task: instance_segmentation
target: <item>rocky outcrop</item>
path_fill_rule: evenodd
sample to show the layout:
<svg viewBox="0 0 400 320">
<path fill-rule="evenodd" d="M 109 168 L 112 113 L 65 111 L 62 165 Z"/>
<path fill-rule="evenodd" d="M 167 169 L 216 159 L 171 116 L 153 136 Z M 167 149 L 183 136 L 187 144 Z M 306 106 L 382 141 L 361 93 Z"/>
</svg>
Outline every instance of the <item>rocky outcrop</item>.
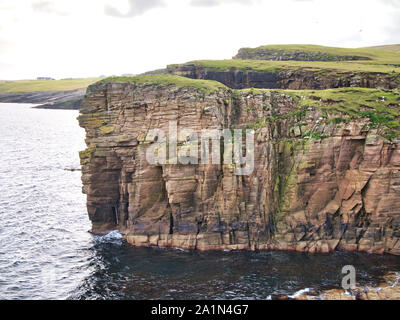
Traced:
<svg viewBox="0 0 400 320">
<path fill-rule="evenodd" d="M 261 47 L 259 48 L 244 48 L 240 49 L 237 55 L 233 57 L 233 59 L 256 60 L 283 61 L 350 61 L 371 60 L 370 58 L 365 56 L 349 55 L 344 55 L 332 54 L 327 52 L 319 51 L 288 50 L 267 48 Z"/>
<path fill-rule="evenodd" d="M 400 254 L 400 146 L 398 140 L 389 141 L 382 137 L 379 126 L 369 125 L 370 118 L 350 117 L 345 121 L 337 121 L 323 107 L 329 106 L 330 101 L 321 102 L 321 107 L 301 107 L 299 101 L 282 92 L 220 89 L 206 92 L 202 89 L 181 86 L 138 83 L 126 81 L 103 82 L 90 86 L 81 109 L 80 124 L 86 131 L 87 149 L 81 153 L 83 192 L 87 194 L 87 205 L 94 232 L 99 233 L 119 229 L 131 244 L 138 246 L 167 246 L 203 250 L 272 249 L 314 252 L 329 252 L 333 250 L 355 250 L 379 253 Z M 176 121 L 178 132 L 189 128 L 198 133 L 206 129 L 255 129 L 254 170 L 250 175 L 235 175 L 236 166 L 224 164 L 178 164 L 150 165 L 146 159 L 146 150 L 157 142 L 148 141 L 149 130 L 156 128 L 169 132 L 171 121 Z M 185 136 L 178 138 L 178 149 L 183 148 L 189 138 Z"/>
<path fill-rule="evenodd" d="M 333 289 L 324 291 L 320 293 L 313 292 L 313 294 L 307 293 L 308 294 L 303 294 L 296 298 L 296 300 L 400 300 L 400 288 L 399 283 L 400 281 L 399 274 L 395 273 L 389 273 L 384 276 L 383 283 L 376 287 L 356 287 L 347 291 L 340 289 Z"/>
<path fill-rule="evenodd" d="M 64 91 L 48 91 L 26 92 L 22 92 L 0 93 L 0 102 L 9 103 L 24 103 L 41 104 L 36 108 L 53 109 L 73 109 L 77 110 L 79 109 L 85 95 L 86 89 L 78 89 L 80 90 Z"/>
<path fill-rule="evenodd" d="M 324 89 L 348 87 L 378 88 L 387 89 L 391 89 L 400 88 L 400 78 L 398 74 L 345 72 L 341 73 L 321 72 L 310 70 L 312 69 L 301 68 L 289 70 L 278 70 L 274 72 L 269 72 L 246 70 L 238 70 L 233 68 L 229 70 L 215 70 L 189 63 L 180 65 L 172 65 L 168 66 L 168 73 L 186 77 L 193 79 L 213 80 L 218 81 L 233 89 L 253 88 L 282 89 L 304 90 L 307 89 Z"/>
</svg>

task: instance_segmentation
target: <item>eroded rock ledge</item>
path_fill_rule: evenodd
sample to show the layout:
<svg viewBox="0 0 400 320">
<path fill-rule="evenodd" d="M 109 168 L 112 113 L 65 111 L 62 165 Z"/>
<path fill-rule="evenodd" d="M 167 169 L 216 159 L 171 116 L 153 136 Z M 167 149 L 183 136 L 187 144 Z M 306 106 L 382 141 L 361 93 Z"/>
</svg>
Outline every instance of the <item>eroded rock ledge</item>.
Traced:
<svg viewBox="0 0 400 320">
<path fill-rule="evenodd" d="M 109 79 L 90 86 L 82 106 L 79 122 L 86 131 L 87 149 L 81 153 L 83 190 L 87 195 L 87 205 L 94 232 L 99 233 L 119 229 L 130 243 L 137 246 L 157 246 L 204 250 L 272 249 L 314 252 L 329 252 L 335 250 L 354 250 L 378 253 L 400 254 L 400 148 L 398 139 L 399 117 L 399 92 L 368 89 L 357 95 L 364 98 L 363 103 L 341 101 L 342 91 L 302 92 L 296 93 L 277 90 L 231 90 L 217 83 L 170 76 L 158 76 L 154 81 L 138 78 Z M 256 131 L 255 171 L 249 176 L 235 176 L 234 165 L 169 165 L 153 166 L 146 161 L 147 135 L 150 129 L 159 128 L 168 132 L 169 121 L 177 121 L 179 130 L 189 127 L 199 133 L 202 129 L 251 128 Z"/>
</svg>

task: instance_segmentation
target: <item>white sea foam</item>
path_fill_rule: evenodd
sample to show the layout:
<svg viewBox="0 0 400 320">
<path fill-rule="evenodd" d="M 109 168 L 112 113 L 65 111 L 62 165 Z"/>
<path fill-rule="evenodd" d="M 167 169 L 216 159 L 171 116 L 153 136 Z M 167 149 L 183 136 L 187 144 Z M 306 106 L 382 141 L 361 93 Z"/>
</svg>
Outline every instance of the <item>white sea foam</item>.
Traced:
<svg viewBox="0 0 400 320">
<path fill-rule="evenodd" d="M 103 236 L 98 237 L 99 242 L 105 243 L 108 242 L 112 242 L 119 241 L 123 240 L 123 236 L 122 235 L 119 231 L 115 230 Z"/>
<path fill-rule="evenodd" d="M 287 296 L 291 299 L 295 299 L 306 293 L 310 292 L 311 290 L 310 288 L 307 288 L 300 290 L 293 294 L 294 295 L 292 295 Z"/>
</svg>

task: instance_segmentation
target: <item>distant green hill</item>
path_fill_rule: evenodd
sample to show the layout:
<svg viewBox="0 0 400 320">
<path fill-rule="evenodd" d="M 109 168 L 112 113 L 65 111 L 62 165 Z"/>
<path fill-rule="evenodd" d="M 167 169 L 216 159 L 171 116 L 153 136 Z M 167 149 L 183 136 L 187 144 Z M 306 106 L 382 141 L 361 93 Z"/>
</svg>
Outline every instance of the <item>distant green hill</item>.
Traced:
<svg viewBox="0 0 400 320">
<path fill-rule="evenodd" d="M 400 44 L 396 44 L 398 45 L 388 45 L 376 46 L 364 48 L 365 49 L 374 49 L 387 51 L 391 52 L 400 53 Z"/>
<path fill-rule="evenodd" d="M 70 91 L 80 89 L 86 89 L 89 85 L 94 83 L 100 80 L 100 78 L 81 78 L 83 79 L 61 80 L 51 80 L 47 81 L 37 80 L 6 81 L 0 81 L 0 93 L 12 93 L 10 92 L 18 93 L 29 92 L 52 91 Z"/>
<path fill-rule="evenodd" d="M 188 62 L 184 64 L 192 64 L 215 70 L 226 70 L 233 69 L 243 70 L 266 71 L 271 72 L 288 70 L 307 69 L 312 71 L 332 73 L 350 72 L 363 73 L 400 73 L 400 45 L 385 46 L 353 49 L 345 48 L 328 47 L 313 45 L 269 45 L 255 48 L 242 48 L 234 59 L 224 60 L 198 60 Z M 316 61 L 308 61 L 314 57 Z M 339 61 L 333 61 L 336 57 Z M 178 65 L 170 65 L 171 68 Z"/>
</svg>

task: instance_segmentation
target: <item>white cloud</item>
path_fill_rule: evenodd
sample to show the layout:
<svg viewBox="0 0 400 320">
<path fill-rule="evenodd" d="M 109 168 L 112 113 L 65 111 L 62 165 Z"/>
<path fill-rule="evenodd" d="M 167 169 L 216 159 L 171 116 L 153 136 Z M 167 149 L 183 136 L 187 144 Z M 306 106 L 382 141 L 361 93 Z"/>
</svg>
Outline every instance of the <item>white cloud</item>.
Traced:
<svg viewBox="0 0 400 320">
<path fill-rule="evenodd" d="M 210 7 L 222 5 L 226 4 L 230 4 L 234 3 L 242 5 L 253 5 L 253 4 L 262 2 L 262 0 L 190 0 L 190 4 L 194 6 L 203 7 Z"/>
<path fill-rule="evenodd" d="M 129 9 L 128 11 L 124 13 L 119 10 L 112 5 L 106 5 L 105 8 L 105 14 L 110 16 L 128 18 L 134 17 L 142 14 L 152 9 L 158 7 L 163 6 L 166 4 L 161 0 L 130 0 L 128 1 L 129 5 Z"/>
<path fill-rule="evenodd" d="M 54 2 L 50 1 L 35 1 L 32 5 L 32 7 L 35 11 L 53 14 L 53 13 L 58 15 L 65 16 L 69 14 L 68 12 L 63 10 L 58 7 L 57 6 Z"/>
</svg>

